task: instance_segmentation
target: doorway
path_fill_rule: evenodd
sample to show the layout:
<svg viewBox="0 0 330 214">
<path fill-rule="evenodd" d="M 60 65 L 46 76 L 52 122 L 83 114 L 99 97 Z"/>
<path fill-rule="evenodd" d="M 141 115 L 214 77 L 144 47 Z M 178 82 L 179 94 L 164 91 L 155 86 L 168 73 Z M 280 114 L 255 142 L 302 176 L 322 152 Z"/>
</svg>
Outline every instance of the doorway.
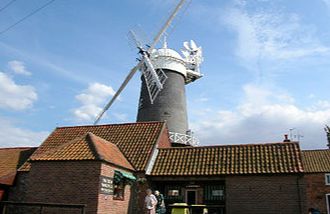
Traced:
<svg viewBox="0 0 330 214">
<path fill-rule="evenodd" d="M 188 205 L 197 204 L 197 190 L 193 190 L 189 189 L 187 190 L 186 191 L 186 202 Z"/>
</svg>

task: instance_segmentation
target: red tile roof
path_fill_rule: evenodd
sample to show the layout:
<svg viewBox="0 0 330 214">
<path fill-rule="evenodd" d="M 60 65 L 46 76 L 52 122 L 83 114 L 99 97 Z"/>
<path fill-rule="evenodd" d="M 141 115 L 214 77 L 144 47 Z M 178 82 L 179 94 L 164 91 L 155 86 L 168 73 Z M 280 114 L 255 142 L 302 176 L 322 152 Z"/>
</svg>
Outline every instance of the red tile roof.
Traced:
<svg viewBox="0 0 330 214">
<path fill-rule="evenodd" d="M 304 166 L 304 171 L 307 173 L 316 173 L 320 172 L 321 173 L 330 172 L 330 151 L 329 149 L 325 149 L 323 150 L 306 150 L 302 151 L 302 158 Z"/>
<path fill-rule="evenodd" d="M 67 160 L 101 160 L 123 167 L 127 169 L 134 170 L 132 166 L 127 160 L 116 145 L 97 136 L 89 132 L 84 135 L 73 140 L 63 144 L 58 147 L 36 156 L 31 157 L 31 161 L 44 161 Z"/>
<path fill-rule="evenodd" d="M 37 148 L 27 147 L 19 147 L 17 148 L 0 148 L 0 184 L 11 185 L 13 184 L 16 174 L 17 169 L 24 163 L 35 150 Z"/>
<path fill-rule="evenodd" d="M 89 132 L 90 132 L 104 139 L 117 145 L 120 150 L 137 171 L 144 171 L 152 151 L 165 127 L 165 123 L 161 122 L 144 122 L 140 123 L 115 124 L 107 125 L 84 126 L 62 127 L 56 128 L 30 158 L 34 158 L 34 159 L 68 142 Z M 19 169 L 22 171 L 29 171 L 30 165 L 28 162 Z"/>
<path fill-rule="evenodd" d="M 243 145 L 236 145 L 214 146 L 198 147 L 172 148 L 160 149 L 152 171 L 150 175 L 157 176 L 199 176 L 222 175 L 260 174 L 289 173 L 296 173 L 303 172 L 299 144 L 294 142 L 288 143 L 255 144 Z"/>
</svg>

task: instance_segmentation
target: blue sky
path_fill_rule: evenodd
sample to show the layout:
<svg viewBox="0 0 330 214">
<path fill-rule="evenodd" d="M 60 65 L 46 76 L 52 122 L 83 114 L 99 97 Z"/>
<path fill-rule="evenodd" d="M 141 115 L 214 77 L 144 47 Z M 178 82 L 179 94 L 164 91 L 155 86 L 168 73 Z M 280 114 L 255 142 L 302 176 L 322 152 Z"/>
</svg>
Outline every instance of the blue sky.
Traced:
<svg viewBox="0 0 330 214">
<path fill-rule="evenodd" d="M 304 0 L 214 0 L 196 1 L 192 0 L 187 9 L 181 12 L 168 31 L 168 46 L 179 51 L 183 42 L 192 39 L 203 48 L 204 61 L 201 67 L 203 78 L 187 86 L 187 100 L 190 126 L 203 145 L 216 144 L 237 144 L 283 141 L 283 135 L 292 129 L 292 136 L 296 141 L 299 134 L 302 149 L 324 148 L 327 142 L 323 128 L 325 124 L 330 124 L 329 72 L 330 64 L 330 0 Z M 136 63 L 136 53 L 126 36 L 130 29 L 138 29 L 146 34 L 146 40 L 152 39 L 177 2 L 173 0 L 122 1 L 56 0 L 52 4 L 0 36 L 0 147 L 17 146 L 37 146 L 57 126 L 91 124 L 95 115 L 119 86 L 127 73 Z M 118 123 L 135 121 L 140 86 L 139 75 L 136 75 L 107 114 L 101 123 Z M 4 29 L 48 1 L 44 0 L 16 1 L 4 10 L 0 11 L 0 32 Z M 11 0 L 1 0 L 0 8 L 7 4 Z"/>
</svg>

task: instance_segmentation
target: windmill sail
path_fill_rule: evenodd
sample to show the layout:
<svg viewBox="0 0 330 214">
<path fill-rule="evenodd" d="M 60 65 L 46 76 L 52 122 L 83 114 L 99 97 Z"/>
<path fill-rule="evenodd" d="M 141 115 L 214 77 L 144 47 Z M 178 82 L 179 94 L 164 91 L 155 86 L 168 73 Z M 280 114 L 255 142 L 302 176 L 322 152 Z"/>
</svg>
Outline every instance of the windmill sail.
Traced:
<svg viewBox="0 0 330 214">
<path fill-rule="evenodd" d="M 164 84 L 167 78 L 166 74 L 160 69 L 155 69 L 152 62 L 150 58 L 150 54 L 145 50 L 144 46 L 147 47 L 147 45 L 143 45 L 134 31 L 130 30 L 128 35 L 131 41 L 135 43 L 136 46 L 139 50 L 140 55 L 141 53 L 141 59 L 142 65 L 140 69 L 145 80 L 146 85 L 148 92 L 151 104 L 153 104 L 154 101 L 159 93 L 163 88 L 163 84 Z"/>
<path fill-rule="evenodd" d="M 112 98 L 103 109 L 97 117 L 94 123 L 95 126 L 100 120 L 106 111 L 108 110 L 115 100 L 126 86 L 131 79 L 142 64 L 141 62 L 132 69 L 131 70 L 118 90 L 116 92 Z"/>
<path fill-rule="evenodd" d="M 144 77 L 146 85 L 148 91 L 151 104 L 155 103 L 154 102 L 154 101 L 159 93 L 163 88 L 163 86 L 167 78 L 167 77 L 163 70 L 161 69 L 154 70 L 155 74 L 156 72 L 156 76 L 153 73 L 153 72 L 144 65 L 143 71 L 142 73 Z M 156 81 L 155 77 L 156 78 L 158 79 Z"/>
<path fill-rule="evenodd" d="M 137 35 L 136 31 L 130 30 L 127 35 L 129 41 L 132 46 L 134 46 L 134 48 L 143 49 L 144 44 L 146 44 L 150 41 L 145 41 L 141 38 L 140 34 Z"/>
<path fill-rule="evenodd" d="M 103 109 L 97 117 L 94 123 L 95 126 L 100 120 L 106 111 L 108 110 L 115 100 L 126 86 L 127 84 L 141 66 L 145 65 L 146 60 L 142 60 L 138 65 L 131 69 L 131 70 L 118 90 L 112 98 Z M 157 44 L 161 37 L 170 25 L 173 20 L 179 11 L 182 7 L 186 0 L 180 0 L 180 1 L 170 16 L 162 27 L 161 29 L 155 37 L 152 43 L 145 52 L 145 55 L 146 53 L 149 60 L 150 60 L 148 54 L 149 56 L 150 51 L 154 49 L 155 45 Z M 153 78 L 148 79 L 151 84 L 149 90 L 150 90 L 149 94 L 151 94 L 150 97 L 156 97 L 159 92 L 159 91 L 153 89 L 153 84 L 158 84 L 157 88 L 158 87 L 163 84 L 166 79 L 166 75 L 164 73 L 165 77 L 162 75 L 159 76 L 157 81 L 151 81 L 149 80 Z M 151 69 L 151 73 L 154 71 L 156 75 L 153 76 L 157 76 L 157 70 L 156 72 L 153 68 L 153 71 Z"/>
</svg>

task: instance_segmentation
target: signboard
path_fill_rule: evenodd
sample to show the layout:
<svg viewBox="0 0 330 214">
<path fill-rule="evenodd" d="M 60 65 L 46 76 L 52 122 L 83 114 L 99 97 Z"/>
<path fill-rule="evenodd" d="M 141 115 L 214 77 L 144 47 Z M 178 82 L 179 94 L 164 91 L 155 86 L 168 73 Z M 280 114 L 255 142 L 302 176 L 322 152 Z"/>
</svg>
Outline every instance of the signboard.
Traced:
<svg viewBox="0 0 330 214">
<path fill-rule="evenodd" d="M 114 189 L 113 182 L 113 178 L 105 176 L 100 176 L 100 193 L 103 194 L 109 195 L 113 195 Z"/>
</svg>

